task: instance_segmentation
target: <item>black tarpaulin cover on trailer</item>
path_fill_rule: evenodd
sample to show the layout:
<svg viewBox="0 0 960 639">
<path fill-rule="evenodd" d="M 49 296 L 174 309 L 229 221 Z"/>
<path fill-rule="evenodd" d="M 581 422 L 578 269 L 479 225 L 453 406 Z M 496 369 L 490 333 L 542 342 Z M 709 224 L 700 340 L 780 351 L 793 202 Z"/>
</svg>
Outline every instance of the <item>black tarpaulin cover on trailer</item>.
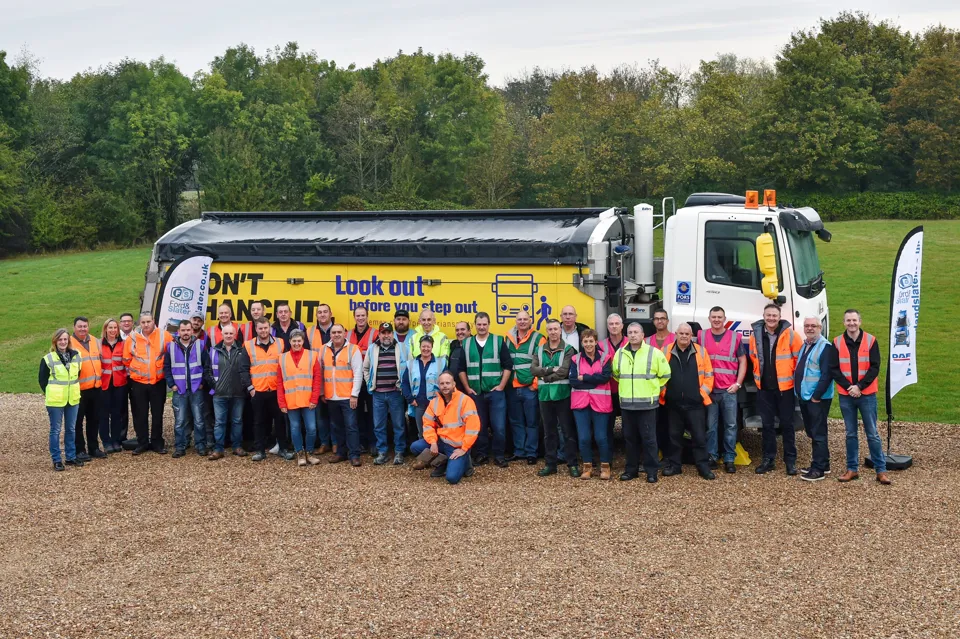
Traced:
<svg viewBox="0 0 960 639">
<path fill-rule="evenodd" d="M 185 254 L 197 251 L 210 252 L 219 261 L 324 262 L 344 262 L 358 260 L 376 262 L 428 261 L 438 263 L 548 263 L 577 264 L 585 261 L 587 242 L 605 208 L 566 209 L 437 211 L 204 213 L 201 219 L 182 224 L 161 237 L 155 245 L 159 262 L 170 262 Z"/>
</svg>

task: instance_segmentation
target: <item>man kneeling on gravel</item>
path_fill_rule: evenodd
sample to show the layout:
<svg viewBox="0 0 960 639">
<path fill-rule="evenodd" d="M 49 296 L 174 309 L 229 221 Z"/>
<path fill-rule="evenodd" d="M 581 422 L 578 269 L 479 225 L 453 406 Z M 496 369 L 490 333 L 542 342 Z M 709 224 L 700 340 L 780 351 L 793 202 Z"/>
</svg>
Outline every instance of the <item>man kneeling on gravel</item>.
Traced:
<svg viewBox="0 0 960 639">
<path fill-rule="evenodd" d="M 411 445 L 411 452 L 419 457 L 413 469 L 424 469 L 428 464 L 434 467 L 431 477 L 444 475 L 450 484 L 456 484 L 464 477 L 472 474 L 469 451 L 476 441 L 480 430 L 480 422 L 475 403 L 472 398 L 456 389 L 453 375 L 449 372 L 443 372 L 438 379 L 439 392 L 430 403 L 423 417 L 423 437 Z"/>
</svg>

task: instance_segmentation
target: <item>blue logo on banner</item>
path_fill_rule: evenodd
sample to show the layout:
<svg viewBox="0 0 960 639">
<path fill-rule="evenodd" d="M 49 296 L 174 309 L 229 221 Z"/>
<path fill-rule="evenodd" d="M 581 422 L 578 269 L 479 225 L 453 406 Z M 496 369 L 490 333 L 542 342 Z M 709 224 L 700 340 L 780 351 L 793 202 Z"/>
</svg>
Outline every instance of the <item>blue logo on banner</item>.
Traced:
<svg viewBox="0 0 960 639">
<path fill-rule="evenodd" d="M 688 281 L 678 281 L 676 289 L 676 303 L 681 304 L 691 304 L 691 297 L 690 293 L 691 289 L 691 283 Z"/>
</svg>

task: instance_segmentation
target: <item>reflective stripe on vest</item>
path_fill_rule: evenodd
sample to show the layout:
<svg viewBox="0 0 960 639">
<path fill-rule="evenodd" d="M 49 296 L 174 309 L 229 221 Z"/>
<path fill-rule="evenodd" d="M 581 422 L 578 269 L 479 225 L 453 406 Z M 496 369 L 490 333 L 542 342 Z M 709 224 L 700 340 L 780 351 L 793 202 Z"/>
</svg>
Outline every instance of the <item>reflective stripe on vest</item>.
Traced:
<svg viewBox="0 0 960 639">
<path fill-rule="evenodd" d="M 332 345 L 325 345 L 321 355 L 321 363 L 323 370 L 323 393 L 325 398 L 332 399 L 336 396 L 340 401 L 352 397 L 354 376 L 352 361 L 358 348 L 355 344 L 345 343 L 335 355 Z"/>
<path fill-rule="evenodd" d="M 500 383 L 503 372 L 499 355 L 502 348 L 503 338 L 497 335 L 488 334 L 487 341 L 484 346 L 485 353 L 489 344 L 493 355 L 481 358 L 480 349 L 475 336 L 468 337 L 468 343 L 464 344 L 464 354 L 469 385 L 477 393 L 489 392 Z"/>
<path fill-rule="evenodd" d="M 108 342 L 104 339 L 99 340 L 100 355 L 101 363 L 101 388 L 106 388 L 112 386 L 121 386 L 125 385 L 127 380 L 126 367 L 123 362 L 123 355 L 124 341 L 118 337 L 115 346 L 111 347 Z"/>
<path fill-rule="evenodd" d="M 577 409 L 590 408 L 599 413 L 609 413 L 613 412 L 611 385 L 609 381 L 591 389 L 572 389 L 571 396 L 571 409 Z M 612 359 L 611 355 L 598 349 L 598 356 L 595 361 L 591 363 L 587 361 L 582 352 L 572 356 L 577 368 L 580 375 L 600 374 L 605 364 Z"/>
<path fill-rule="evenodd" d="M 131 364 L 127 367 L 131 377 L 134 381 L 152 384 L 159 380 L 162 376 L 162 364 L 164 356 L 166 343 L 161 329 L 155 328 L 149 337 L 145 336 L 139 332 L 132 333 L 128 338 L 134 340 L 131 344 Z M 153 339 L 158 339 L 159 343 L 158 348 L 154 350 Z"/>
<path fill-rule="evenodd" d="M 309 407 L 313 386 L 313 372 L 317 355 L 313 351 L 301 350 L 302 354 L 298 364 L 294 363 L 292 352 L 284 353 L 280 360 L 280 368 L 284 389 L 284 398 L 288 409 L 296 409 Z"/>
<path fill-rule="evenodd" d="M 79 378 L 81 367 L 80 358 L 76 356 L 71 357 L 66 367 L 62 362 L 57 352 L 50 352 L 44 358 L 50 373 L 45 391 L 45 405 L 51 407 L 63 407 L 67 405 L 78 405 L 80 398 L 80 391 Z"/>
<path fill-rule="evenodd" d="M 277 387 L 276 376 L 284 344 L 282 339 L 271 337 L 268 348 L 265 354 L 262 353 L 258 340 L 247 341 L 244 345 L 251 361 L 250 370 L 252 384 L 255 390 L 263 392 L 275 391 Z"/>
<path fill-rule="evenodd" d="M 739 358 L 736 353 L 739 334 L 727 329 L 719 343 L 714 339 L 711 330 L 701 330 L 699 338 L 699 342 L 709 356 L 714 368 L 715 378 L 714 390 L 724 390 L 736 383 L 739 367 Z"/>
<path fill-rule="evenodd" d="M 807 352 L 801 385 L 798 393 L 801 398 L 808 401 L 812 399 L 817 386 L 821 381 L 823 372 L 820 367 L 819 361 L 824 348 L 830 343 L 821 335 L 820 339 L 811 346 Z M 834 394 L 831 382 L 828 386 L 822 397 L 824 399 L 832 398 Z M 805 344 L 801 351 L 801 356 L 807 345 Z"/>
<path fill-rule="evenodd" d="M 80 353 L 80 364 L 81 368 L 79 382 L 81 391 L 101 387 L 101 377 L 102 373 L 101 364 L 101 360 L 98 339 L 88 336 L 89 349 L 80 341 L 71 335 L 71 346 Z"/>
<path fill-rule="evenodd" d="M 628 409 L 642 409 L 656 407 L 659 403 L 660 384 L 657 384 L 657 389 L 645 388 L 642 382 L 655 379 L 662 380 L 669 379 L 670 373 L 668 372 L 659 377 L 651 371 L 655 348 L 648 346 L 648 350 L 645 364 L 640 373 L 635 373 L 636 367 L 636 354 L 642 351 L 638 351 L 626 356 L 630 365 L 630 373 L 624 374 L 623 370 L 623 363 L 627 347 L 620 349 L 617 354 L 617 368 L 619 372 L 620 390 L 620 400 L 621 408 Z M 641 387 L 646 392 L 652 391 L 652 394 L 635 397 L 637 382 L 641 382 Z"/>
<path fill-rule="evenodd" d="M 203 373 L 202 362 L 202 344 L 196 339 L 189 349 L 189 353 L 186 357 L 178 340 L 169 344 L 167 348 L 170 355 L 171 373 L 178 393 L 182 395 L 186 393 L 187 372 L 189 367 L 190 381 L 190 392 L 197 392 L 201 386 Z"/>
<path fill-rule="evenodd" d="M 874 336 L 863 331 L 857 355 L 858 367 L 858 382 L 863 379 L 863 375 L 870 367 L 870 352 L 876 340 Z M 853 383 L 852 376 L 851 355 L 843 334 L 834 339 L 834 345 L 838 351 L 839 368 L 848 382 Z M 878 381 L 876 377 L 867 388 L 862 388 L 861 392 L 868 395 L 878 393 Z M 837 391 L 843 395 L 847 395 L 848 391 L 837 385 Z"/>
</svg>

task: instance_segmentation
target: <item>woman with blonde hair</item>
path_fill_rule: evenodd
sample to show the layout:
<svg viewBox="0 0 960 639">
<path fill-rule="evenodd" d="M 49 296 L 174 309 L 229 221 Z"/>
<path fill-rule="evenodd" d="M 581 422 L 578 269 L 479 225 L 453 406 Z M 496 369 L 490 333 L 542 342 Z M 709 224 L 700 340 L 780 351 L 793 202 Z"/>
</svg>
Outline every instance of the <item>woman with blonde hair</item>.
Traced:
<svg viewBox="0 0 960 639">
<path fill-rule="evenodd" d="M 58 328 L 52 336 L 50 352 L 41 359 L 39 370 L 39 385 L 45 396 L 45 403 L 50 422 L 49 441 L 49 448 L 55 472 L 66 470 L 61 455 L 60 437 L 62 428 L 64 432 L 64 446 L 66 450 L 66 465 L 81 467 L 84 463 L 76 458 L 75 426 L 80 398 L 80 388 L 79 379 L 81 364 L 80 353 L 70 347 L 70 334 L 66 328 Z"/>
<path fill-rule="evenodd" d="M 105 453 L 121 452 L 123 420 L 127 404 L 127 375 L 123 360 L 124 341 L 121 336 L 119 324 L 115 318 L 109 318 L 104 322 L 100 340 L 101 376 L 101 397 L 99 430 Z"/>
</svg>

